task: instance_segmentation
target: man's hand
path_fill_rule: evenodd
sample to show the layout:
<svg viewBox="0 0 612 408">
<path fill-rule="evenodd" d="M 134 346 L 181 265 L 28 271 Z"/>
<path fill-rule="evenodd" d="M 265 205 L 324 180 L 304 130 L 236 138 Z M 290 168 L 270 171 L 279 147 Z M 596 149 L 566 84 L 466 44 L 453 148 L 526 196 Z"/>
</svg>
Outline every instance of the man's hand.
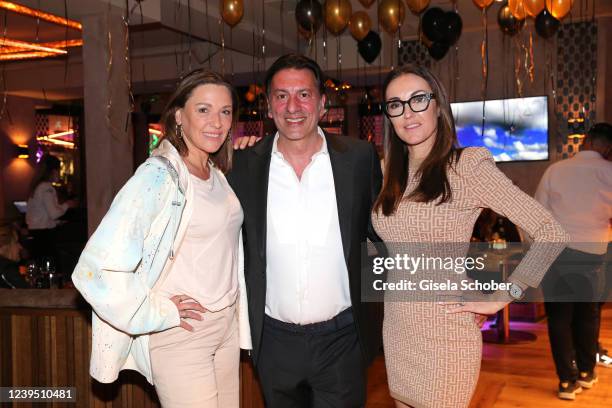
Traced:
<svg viewBox="0 0 612 408">
<path fill-rule="evenodd" d="M 243 137 L 236 138 L 233 145 L 234 150 L 243 150 L 247 148 L 248 147 L 252 147 L 262 139 L 262 137 L 254 136 L 241 136 Z"/>
</svg>

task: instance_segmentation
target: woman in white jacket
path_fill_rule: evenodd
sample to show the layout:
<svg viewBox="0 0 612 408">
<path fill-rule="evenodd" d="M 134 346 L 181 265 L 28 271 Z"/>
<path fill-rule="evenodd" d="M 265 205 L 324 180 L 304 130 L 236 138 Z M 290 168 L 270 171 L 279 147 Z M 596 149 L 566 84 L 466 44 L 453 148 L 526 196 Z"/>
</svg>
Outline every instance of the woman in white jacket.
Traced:
<svg viewBox="0 0 612 408">
<path fill-rule="evenodd" d="M 75 285 L 93 307 L 91 375 L 102 383 L 115 381 L 121 369 L 136 369 L 154 384 L 163 407 L 239 407 L 239 347 L 250 349 L 250 337 L 239 234 L 244 214 L 237 199 L 223 175 L 231 166 L 231 128 L 237 113 L 238 99 L 234 88 L 219 75 L 205 70 L 196 70 L 183 77 L 170 99 L 163 115 L 164 140 L 117 195 L 110 209 L 89 241 L 72 276 Z"/>
</svg>

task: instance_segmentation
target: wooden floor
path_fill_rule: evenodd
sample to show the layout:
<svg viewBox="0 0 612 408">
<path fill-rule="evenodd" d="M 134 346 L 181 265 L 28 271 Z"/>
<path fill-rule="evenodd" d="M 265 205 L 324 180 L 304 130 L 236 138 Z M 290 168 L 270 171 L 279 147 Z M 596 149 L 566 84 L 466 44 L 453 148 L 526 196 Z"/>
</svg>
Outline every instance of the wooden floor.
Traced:
<svg viewBox="0 0 612 408">
<path fill-rule="evenodd" d="M 546 320 L 536 323 L 511 323 L 511 329 L 531 332 L 537 335 L 537 341 L 515 345 L 504 345 L 484 344 L 482 368 L 477 388 L 469 408 L 502 408 L 513 407 L 546 408 L 559 407 L 586 408 L 612 408 L 612 368 L 598 368 L 599 382 L 593 389 L 583 391 L 575 401 L 561 401 L 556 396 L 558 381 L 555 373 L 548 340 Z M 368 397 L 367 408 L 390 408 L 394 407 L 387 388 L 383 357 L 379 357 L 369 371 Z M 612 350 L 612 308 L 609 304 L 603 311 L 600 339 L 604 346 Z"/>
</svg>

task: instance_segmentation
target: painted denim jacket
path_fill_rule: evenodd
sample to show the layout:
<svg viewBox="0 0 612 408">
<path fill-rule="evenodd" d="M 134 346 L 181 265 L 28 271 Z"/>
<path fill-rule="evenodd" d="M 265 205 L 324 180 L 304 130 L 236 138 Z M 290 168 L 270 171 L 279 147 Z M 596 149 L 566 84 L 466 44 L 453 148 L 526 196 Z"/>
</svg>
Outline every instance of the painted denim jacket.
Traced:
<svg viewBox="0 0 612 408">
<path fill-rule="evenodd" d="M 122 369 L 136 369 L 153 384 L 149 354 L 149 333 L 165 330 L 180 325 L 180 319 L 177 308 L 171 300 L 156 293 L 155 289 L 163 280 L 172 266 L 176 249 L 180 244 L 192 214 L 193 190 L 186 167 L 175 148 L 168 142 L 163 140 L 150 158 L 138 168 L 114 199 L 109 210 L 89 240 L 72 275 L 72 279 L 76 287 L 92 307 L 92 351 L 89 374 L 98 381 L 106 383 L 115 381 Z M 241 348 L 250 349 L 251 345 L 243 267 L 243 251 L 240 243 L 239 256 L 239 331 Z"/>
</svg>

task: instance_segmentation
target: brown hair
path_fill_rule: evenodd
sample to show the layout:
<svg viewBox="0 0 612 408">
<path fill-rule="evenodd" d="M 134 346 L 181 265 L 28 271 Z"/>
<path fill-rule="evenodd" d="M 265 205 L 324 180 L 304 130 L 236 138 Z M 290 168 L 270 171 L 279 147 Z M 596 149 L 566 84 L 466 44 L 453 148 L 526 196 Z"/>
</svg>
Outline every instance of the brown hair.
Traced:
<svg viewBox="0 0 612 408">
<path fill-rule="evenodd" d="M 183 108 L 195 89 L 199 86 L 209 84 L 225 86 L 229 90 L 232 100 L 232 129 L 234 129 L 237 121 L 238 103 L 239 102 L 238 95 L 234 87 L 219 74 L 205 69 L 200 68 L 192 71 L 181 77 L 175 91 L 170 97 L 161 117 L 163 135 L 178 151 L 181 156 L 186 155 L 188 150 L 187 146 L 181 136 L 177 134 L 177 126 L 175 115 L 177 110 Z M 231 135 L 228 135 L 224 143 L 218 151 L 210 155 L 210 158 L 216 167 L 225 173 L 231 169 L 232 157 L 232 148 Z"/>
<path fill-rule="evenodd" d="M 396 68 L 387 75 L 383 88 L 383 94 L 385 99 L 389 84 L 395 79 L 403 75 L 412 74 L 423 78 L 431 88 L 440 113 L 438 117 L 435 141 L 432 149 L 421 165 L 417 172 L 421 177 L 418 185 L 415 190 L 410 193 L 407 198 L 419 202 L 430 202 L 438 199 L 437 205 L 450 201 L 453 197 L 447 175 L 447 170 L 459 159 L 460 151 L 457 147 L 457 139 L 454 122 L 446 91 L 438 78 L 428 69 L 422 66 L 409 64 Z M 407 186 L 409 162 L 408 147 L 397 135 L 390 120 L 385 116 L 384 122 L 385 132 L 384 152 L 385 156 L 385 169 L 382 189 L 374 204 L 374 210 L 378 213 L 382 212 L 385 216 L 393 215 L 402 199 Z"/>
</svg>

